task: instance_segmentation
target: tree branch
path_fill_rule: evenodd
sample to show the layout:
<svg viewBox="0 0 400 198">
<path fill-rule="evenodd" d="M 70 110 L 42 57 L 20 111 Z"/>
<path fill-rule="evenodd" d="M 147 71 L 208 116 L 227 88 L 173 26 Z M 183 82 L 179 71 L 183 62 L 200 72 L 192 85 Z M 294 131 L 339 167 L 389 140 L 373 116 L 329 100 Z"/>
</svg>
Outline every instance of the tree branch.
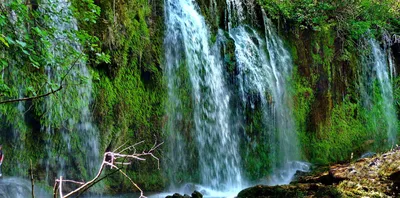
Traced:
<svg viewBox="0 0 400 198">
<path fill-rule="evenodd" d="M 63 88 L 62 84 L 58 89 L 52 91 L 45 94 L 40 95 L 31 97 L 21 98 L 8 100 L 2 101 L 0 101 L 0 104 L 11 103 L 15 102 L 24 101 L 36 99 L 48 96 L 49 95 L 53 94 L 59 91 Z"/>
<path fill-rule="evenodd" d="M 59 91 L 64 87 L 63 84 L 64 81 L 67 75 L 71 72 L 73 68 L 76 64 L 81 58 L 83 56 L 83 52 L 81 52 L 78 57 L 77 57 L 73 63 L 69 68 L 66 73 L 61 79 L 59 88 L 55 89 L 57 90 L 52 90 L 49 92 L 41 95 L 29 97 L 14 99 L 7 100 L 3 101 L 0 101 L 0 104 L 3 104 L 16 102 L 32 100 L 48 96 L 55 93 Z"/>
<path fill-rule="evenodd" d="M 74 196 L 78 193 L 78 196 L 96 183 L 108 176 L 116 172 L 119 172 L 127 178 L 133 186 L 141 192 L 140 198 L 145 198 L 142 190 L 123 170 L 116 165 L 122 165 L 122 166 L 131 164 L 131 162 L 125 162 L 125 160 L 130 159 L 138 160 L 140 161 L 144 161 L 144 156 L 150 156 L 158 161 L 158 170 L 159 168 L 159 158 L 155 157 L 153 153 L 157 148 L 163 144 L 163 142 L 159 143 L 160 144 L 155 143 L 151 149 L 147 151 L 145 150 L 140 153 L 136 153 L 136 146 L 144 142 L 145 141 L 141 141 L 131 146 L 126 147 L 119 153 L 115 152 L 123 146 L 118 147 L 114 152 L 105 152 L 103 156 L 103 160 L 97 173 L 95 177 L 91 180 L 87 182 L 81 182 L 70 180 L 64 180 L 61 175 L 60 178 L 55 180 L 55 183 L 53 191 L 53 196 L 57 198 L 57 190 L 59 193 L 61 198 L 66 198 Z M 69 182 L 71 183 L 80 184 L 81 186 L 70 192 L 65 195 L 62 195 L 62 182 Z M 106 166 L 108 166 L 112 169 L 117 169 L 113 172 L 105 176 L 100 178 L 100 177 Z M 133 149 L 133 153 L 129 154 L 124 154 L 121 152 L 127 151 L 132 151 Z"/>
</svg>

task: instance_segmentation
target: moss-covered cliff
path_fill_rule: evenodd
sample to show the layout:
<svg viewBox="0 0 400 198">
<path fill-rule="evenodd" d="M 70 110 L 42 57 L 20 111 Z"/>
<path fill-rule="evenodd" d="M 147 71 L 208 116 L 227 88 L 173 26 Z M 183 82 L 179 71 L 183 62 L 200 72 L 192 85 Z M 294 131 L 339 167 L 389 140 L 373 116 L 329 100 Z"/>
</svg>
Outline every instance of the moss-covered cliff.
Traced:
<svg viewBox="0 0 400 198">
<path fill-rule="evenodd" d="M 48 103 L 46 97 L 8 104 L 0 104 L 0 139 L 3 144 L 7 159 L 3 169 L 5 174 L 25 176 L 31 159 L 39 181 L 51 183 L 62 165 L 49 166 L 48 158 L 62 159 L 72 172 L 71 177 L 85 178 L 89 175 L 84 164 L 83 140 L 68 123 L 79 123 L 80 115 L 73 113 L 87 105 L 91 111 L 91 118 L 96 127 L 99 137 L 99 153 L 112 150 L 126 142 L 130 144 L 143 140 L 147 141 L 142 148 L 150 148 L 155 141 L 165 141 L 163 131 L 169 116 L 165 114 L 167 93 L 167 87 L 164 77 L 164 1 L 160 0 L 89 0 L 85 1 L 71 0 L 71 11 L 78 22 L 79 31 L 68 31 L 69 37 L 76 37 L 84 50 L 83 56 L 90 73 L 90 79 L 85 76 L 72 77 L 65 80 L 71 85 L 54 94 L 51 99 L 53 107 L 49 110 L 43 106 Z M 298 135 L 300 139 L 303 159 L 318 165 L 349 161 L 352 155 L 357 156 L 369 150 L 379 151 L 387 149 L 386 130 L 387 124 L 380 121 L 384 112 L 379 106 L 366 108 L 362 100 L 362 87 L 363 57 L 370 53 L 364 45 L 367 37 L 375 37 L 385 47 L 392 50 L 396 71 L 400 70 L 400 27 L 399 4 L 394 1 L 340 1 L 320 2 L 308 0 L 261 1 L 253 4 L 255 13 L 249 13 L 244 23 L 253 27 L 262 34 L 264 26 L 262 9 L 272 19 L 294 62 L 294 72 L 290 78 L 291 90 L 294 102 L 293 109 Z M 50 78 L 46 66 L 50 64 L 58 65 L 64 73 L 73 62 L 72 57 L 80 56 L 79 50 L 69 51 L 68 58 L 60 58 L 52 63 L 48 60 L 54 57 L 49 51 L 55 30 L 47 25 L 50 19 L 42 14 L 40 1 L 1 1 L 0 29 L 0 101 L 24 97 L 36 97 L 58 88 L 58 81 Z M 271 171 L 270 158 L 265 134 L 258 133 L 263 127 L 260 109 L 244 107 L 246 120 L 240 134 L 241 140 L 240 150 L 243 158 L 242 169 L 246 178 L 254 180 L 266 177 Z M 226 38 L 223 44 L 224 71 L 229 86 L 233 86 L 238 72 L 235 56 L 235 46 L 228 33 L 228 3 L 222 0 L 197 0 L 200 11 L 209 25 L 211 34 L 210 43 L 215 43 L 219 29 Z M 158 171 L 156 161 L 149 159 L 145 162 L 135 162 L 126 168 L 128 173 L 145 191 L 156 191 L 164 189 L 169 182 L 164 176 L 167 166 Z M 120 192 L 131 191 L 130 183 L 119 175 L 113 175 L 104 182 L 107 192 Z M 77 91 L 76 84 L 86 84 L 89 80 L 92 86 L 91 101 L 83 101 Z M 180 97 L 188 99 L 183 106 L 184 117 L 192 117 L 191 91 L 182 91 Z M 194 144 L 189 132 L 193 127 L 193 121 L 189 118 L 179 126 L 190 145 Z M 399 110 L 400 90 L 400 80 L 396 76 L 393 80 L 395 107 Z M 162 161 L 166 159 L 167 145 L 156 152 Z M 381 105 L 383 99 L 377 93 L 372 100 Z M 191 175 L 195 180 L 199 177 L 196 173 L 197 165 L 193 165 Z M 186 80 L 189 74 L 183 69 L 177 74 Z M 178 178 L 185 178 L 187 174 L 181 174 Z M 46 128 L 51 128 L 52 132 L 46 133 Z M 62 105 L 65 100 L 74 101 Z M 54 147 L 48 149 L 50 142 Z M 55 113 L 48 116 L 50 111 Z"/>
<path fill-rule="evenodd" d="M 102 150 L 111 150 L 126 142 L 131 144 L 145 139 L 145 148 L 152 146 L 156 140 L 163 141 L 162 134 L 164 115 L 164 105 L 166 94 L 165 84 L 163 78 L 163 52 L 164 16 L 163 1 L 101 1 L 95 2 L 102 10 L 97 24 L 87 28 L 100 39 L 101 47 L 103 51 L 111 56 L 111 64 L 104 63 L 99 65 L 93 64 L 95 92 L 94 115 L 100 131 Z M 143 189 L 158 190 L 164 189 L 164 182 L 162 175 L 162 170 L 157 170 L 157 162 L 149 159 L 146 163 L 135 163 L 130 167 L 128 172 Z M 110 179 L 108 185 L 114 192 L 129 191 L 130 187 L 129 181 L 124 180 L 126 185 L 121 185 L 115 180 L 123 180 L 123 176 L 116 175 Z M 158 150 L 157 154 L 162 153 Z"/>
<path fill-rule="evenodd" d="M 79 57 L 84 57 L 90 72 L 90 78 L 80 82 L 69 80 L 69 74 L 65 75 L 71 86 L 64 86 L 61 91 L 50 94 L 56 103 L 53 110 L 42 109 L 42 105 L 47 103 L 46 96 L 23 103 L 1 104 L 1 138 L 7 158 L 3 167 L 4 174 L 26 176 L 29 166 L 29 161 L 32 160 L 36 179 L 51 185 L 60 170 L 68 170 L 70 178 L 87 179 L 90 174 L 85 166 L 86 158 L 88 148 L 82 147 L 84 140 L 78 133 L 85 133 L 75 128 L 66 130 L 65 119 L 71 123 L 79 123 L 79 108 L 88 103 L 98 136 L 98 153 L 112 150 L 125 143 L 130 144 L 145 140 L 144 144 L 139 149 L 149 149 L 156 141 L 163 142 L 162 133 L 166 90 L 162 72 L 163 54 L 164 14 L 163 1 L 108 1 L 71 1 L 69 8 L 75 18 L 66 20 L 77 20 L 79 31 L 66 32 L 72 38 L 76 37 L 85 52 Z M 44 16 L 45 10 L 58 10 L 57 4 L 53 4 L 39 1 L 16 2 L 1 1 L 1 37 L 2 77 L 2 100 L 48 94 L 40 85 L 46 83 L 48 73 L 44 70 L 48 63 L 44 59 L 47 48 L 52 45 L 52 39 L 57 36 L 52 28 L 41 23 L 51 23 L 54 19 L 63 24 L 57 13 L 53 13 L 53 18 Z M 165 186 L 161 171 L 157 169 L 157 161 L 149 160 L 144 163 L 133 163 L 127 171 L 143 189 L 160 190 Z M 103 191 L 114 192 L 132 191 L 130 183 L 116 174 L 103 183 L 107 186 Z M 86 87 L 88 79 L 91 83 L 91 101 L 83 101 L 72 92 L 81 82 Z M 75 62 L 60 58 L 54 61 L 57 68 L 67 71 Z M 14 11 L 21 26 L 22 35 L 14 31 L 12 15 Z M 76 51 L 63 52 L 63 56 L 75 58 Z M 36 51 L 42 54 L 20 56 L 21 50 L 25 53 Z M 19 36 L 25 37 L 19 45 L 13 45 Z M 62 104 L 62 98 L 67 96 L 72 103 Z M 51 126 L 51 133 L 46 133 L 46 126 Z M 54 165 L 48 163 L 50 158 L 54 159 Z M 54 80 L 54 86 L 56 90 L 58 81 Z M 59 115 L 48 118 L 48 114 Z M 18 163 L 18 170 L 12 167 Z M 92 171 L 96 171 L 98 165 L 96 164 Z M 20 75 L 14 79 L 12 75 Z M 19 61 L 14 64 L 13 59 Z M 70 10 L 64 10 L 67 14 Z M 64 167 L 57 165 L 62 163 Z M 158 150 L 157 155 L 162 153 Z M 125 182 L 114 182 L 120 180 Z"/>
</svg>

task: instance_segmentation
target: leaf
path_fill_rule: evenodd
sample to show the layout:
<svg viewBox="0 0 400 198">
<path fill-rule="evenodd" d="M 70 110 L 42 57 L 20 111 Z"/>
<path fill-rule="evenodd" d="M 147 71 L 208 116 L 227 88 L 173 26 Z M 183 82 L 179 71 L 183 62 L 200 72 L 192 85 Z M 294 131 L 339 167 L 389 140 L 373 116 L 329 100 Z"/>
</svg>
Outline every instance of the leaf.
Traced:
<svg viewBox="0 0 400 198">
<path fill-rule="evenodd" d="M 23 49 L 22 48 L 22 52 L 27 55 L 29 56 L 31 54 L 29 52 Z"/>
<path fill-rule="evenodd" d="M 9 47 L 9 45 L 4 38 L 4 37 L 1 33 L 0 38 L 0 42 L 4 44 L 5 46 Z"/>
<path fill-rule="evenodd" d="M 40 68 L 40 64 L 36 61 L 30 56 L 29 55 L 29 59 L 34 67 L 38 69 Z"/>
<path fill-rule="evenodd" d="M 17 42 L 16 40 L 17 44 L 19 44 L 22 48 L 26 47 L 27 44 L 25 42 L 17 40 Z"/>
<path fill-rule="evenodd" d="M 37 27 L 32 28 L 35 30 L 38 35 L 43 36 L 41 37 L 47 36 L 47 31 L 44 31 Z"/>
<path fill-rule="evenodd" d="M 13 39 L 8 36 L 5 37 L 5 38 L 9 44 L 14 44 L 15 43 Z"/>
<path fill-rule="evenodd" d="M 36 96 L 37 94 L 35 90 L 32 86 L 30 86 L 26 88 L 27 95 L 31 95 Z"/>
<path fill-rule="evenodd" d="M 97 59 L 96 57 L 96 62 L 100 63 L 102 62 L 109 63 L 107 64 L 111 63 L 111 59 L 110 55 L 106 54 L 103 52 L 101 53 L 96 53 Z"/>
<path fill-rule="evenodd" d="M 4 26 L 6 23 L 6 19 L 7 19 L 4 15 L 0 15 L 0 26 Z"/>
<path fill-rule="evenodd" d="M 2 59 L 0 61 L 0 66 L 4 67 L 3 68 L 8 66 L 8 62 Z"/>
</svg>

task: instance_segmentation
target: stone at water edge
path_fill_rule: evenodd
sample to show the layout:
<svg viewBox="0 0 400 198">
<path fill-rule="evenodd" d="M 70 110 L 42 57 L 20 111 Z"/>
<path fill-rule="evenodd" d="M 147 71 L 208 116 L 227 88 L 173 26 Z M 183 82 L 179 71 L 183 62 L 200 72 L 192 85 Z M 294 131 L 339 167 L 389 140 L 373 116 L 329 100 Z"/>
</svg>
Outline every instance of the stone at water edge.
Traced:
<svg viewBox="0 0 400 198">
<path fill-rule="evenodd" d="M 393 188 L 393 193 L 397 196 L 399 196 L 400 194 L 400 171 L 393 173 L 389 176 L 389 178 L 393 183 L 392 190 Z"/>
<path fill-rule="evenodd" d="M 400 146 L 388 152 L 371 158 L 364 158 L 348 164 L 339 164 L 331 166 L 328 171 L 321 172 L 306 176 L 301 176 L 294 182 L 289 185 L 277 186 L 257 186 L 246 189 L 242 191 L 238 194 L 238 198 L 249 198 L 258 197 L 262 198 L 277 197 L 350 197 L 400 197 Z"/>
<path fill-rule="evenodd" d="M 166 198 L 203 198 L 203 196 L 200 192 L 196 191 L 195 190 L 192 194 L 192 196 L 190 196 L 186 194 L 182 195 L 178 193 L 173 194 L 172 196 L 170 195 L 171 196 L 166 196 Z"/>
<path fill-rule="evenodd" d="M 277 198 L 298 197 L 305 197 L 303 196 L 312 197 L 338 197 L 340 194 L 331 186 L 326 186 L 321 184 L 312 183 L 308 184 L 285 185 L 279 186 L 266 186 L 260 185 L 243 190 L 238 194 L 237 198 Z"/>
<path fill-rule="evenodd" d="M 200 192 L 196 191 L 195 190 L 192 194 L 192 198 L 203 198 L 203 196 Z"/>
<path fill-rule="evenodd" d="M 166 196 L 166 198 L 186 198 L 184 196 L 178 193 L 176 193 L 171 196 Z"/>
</svg>

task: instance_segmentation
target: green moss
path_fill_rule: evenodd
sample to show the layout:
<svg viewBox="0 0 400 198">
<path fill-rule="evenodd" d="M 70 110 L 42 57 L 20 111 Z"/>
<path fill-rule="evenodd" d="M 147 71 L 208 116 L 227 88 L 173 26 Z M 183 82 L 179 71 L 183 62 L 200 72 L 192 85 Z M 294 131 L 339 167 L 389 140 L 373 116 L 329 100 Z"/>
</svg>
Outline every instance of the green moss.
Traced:
<svg viewBox="0 0 400 198">
<path fill-rule="evenodd" d="M 109 147 L 115 148 L 127 141 L 132 144 L 145 139 L 144 149 L 153 145 L 155 139 L 161 140 L 166 90 L 161 69 L 161 65 L 163 54 L 163 40 L 164 22 L 161 14 L 163 5 L 159 3 L 153 4 L 143 0 L 137 0 L 119 3 L 114 6 L 112 1 L 102 1 L 99 6 L 101 7 L 100 23 L 97 27 L 97 34 L 101 40 L 103 50 L 111 56 L 111 64 L 103 64 L 93 67 L 93 73 L 100 78 L 94 82 L 95 90 L 95 115 L 100 131 L 102 143 L 102 151 Z M 163 186 L 162 172 L 154 167 L 158 162 L 150 159 L 134 169 L 128 168 L 129 175 L 133 178 L 137 178 L 143 190 L 160 190 Z M 132 191 L 131 184 L 119 176 L 115 176 L 105 182 L 107 186 L 124 191 Z M 124 180 L 123 185 L 116 185 L 112 181 L 117 178 Z"/>
</svg>

